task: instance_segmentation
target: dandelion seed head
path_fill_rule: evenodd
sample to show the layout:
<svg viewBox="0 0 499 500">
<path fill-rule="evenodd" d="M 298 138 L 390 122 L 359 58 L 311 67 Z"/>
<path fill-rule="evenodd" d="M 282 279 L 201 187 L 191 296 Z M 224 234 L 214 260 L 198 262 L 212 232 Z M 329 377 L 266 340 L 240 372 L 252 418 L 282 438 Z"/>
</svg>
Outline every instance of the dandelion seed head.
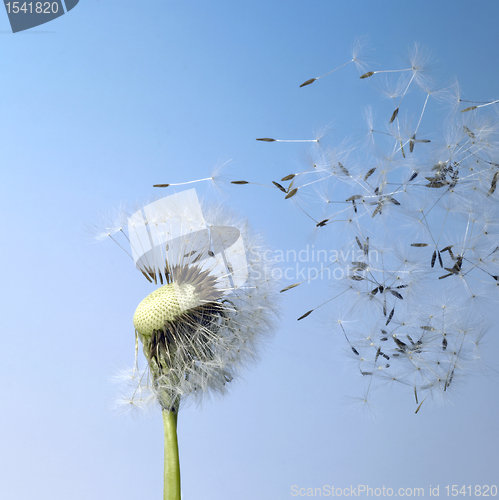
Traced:
<svg viewBox="0 0 499 500">
<path fill-rule="evenodd" d="M 225 394 L 228 386 L 239 374 L 245 366 L 257 360 L 260 348 L 271 335 L 274 328 L 278 287 L 272 276 L 272 261 L 261 255 L 266 249 L 259 236 L 253 234 L 245 221 L 236 218 L 220 206 L 210 209 L 202 208 L 193 189 L 160 199 L 141 207 L 129 216 L 126 238 L 138 270 L 157 288 L 144 298 L 135 311 L 133 323 L 149 367 L 140 374 L 133 372 L 134 380 L 126 382 L 133 389 L 132 396 L 122 397 L 122 405 L 141 408 L 144 404 L 146 393 L 152 394 L 164 409 L 178 409 L 180 404 L 199 403 L 212 396 Z"/>
</svg>

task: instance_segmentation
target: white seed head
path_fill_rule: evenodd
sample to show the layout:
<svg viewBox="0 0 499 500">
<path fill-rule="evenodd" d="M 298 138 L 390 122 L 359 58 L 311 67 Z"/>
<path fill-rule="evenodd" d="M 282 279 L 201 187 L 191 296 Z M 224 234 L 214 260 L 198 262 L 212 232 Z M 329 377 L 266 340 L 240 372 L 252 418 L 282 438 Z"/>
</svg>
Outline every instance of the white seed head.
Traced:
<svg viewBox="0 0 499 500">
<path fill-rule="evenodd" d="M 177 410 L 180 403 L 192 401 L 200 402 L 209 395 L 226 393 L 227 386 L 244 367 L 257 359 L 259 346 L 272 334 L 275 315 L 275 304 L 279 288 L 271 277 L 271 262 L 266 257 L 265 248 L 260 239 L 251 234 L 246 223 L 235 219 L 220 206 L 213 210 L 202 209 L 194 190 L 189 190 L 156 201 L 137 210 L 128 217 L 128 235 L 121 234 L 128 239 L 136 266 L 151 284 L 160 285 L 140 302 L 133 317 L 134 326 L 148 364 L 147 372 L 139 377 L 133 397 L 122 399 L 130 404 L 150 389 L 163 408 Z"/>
</svg>

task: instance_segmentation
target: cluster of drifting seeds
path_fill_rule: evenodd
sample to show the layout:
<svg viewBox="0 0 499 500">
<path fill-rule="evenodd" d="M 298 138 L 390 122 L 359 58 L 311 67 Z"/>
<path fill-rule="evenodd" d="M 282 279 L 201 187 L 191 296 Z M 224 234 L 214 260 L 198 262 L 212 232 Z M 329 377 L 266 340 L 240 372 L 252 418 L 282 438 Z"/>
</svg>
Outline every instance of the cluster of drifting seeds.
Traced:
<svg viewBox="0 0 499 500">
<path fill-rule="evenodd" d="M 366 72 L 357 43 L 351 60 L 324 75 L 305 81 L 300 87 L 308 87 L 319 79 L 351 63 L 360 68 L 360 80 L 381 90 L 389 99 L 390 105 L 381 109 L 376 124 L 372 107 L 364 111 L 368 127 L 367 139 L 360 145 L 330 147 L 320 138 L 302 140 L 261 137 L 256 140 L 267 143 L 311 143 L 305 169 L 268 180 L 269 185 L 285 203 L 297 206 L 311 222 L 311 229 L 327 249 L 342 248 L 340 254 L 355 258 L 330 260 L 319 274 L 330 276 L 333 268 L 337 270 L 330 279 L 333 290 L 332 297 L 296 318 L 302 321 L 324 304 L 334 304 L 340 313 L 329 322 L 346 340 L 350 354 L 367 384 L 362 401 L 367 402 L 373 388 L 384 383 L 404 384 L 413 389 L 417 412 L 427 396 L 444 396 L 479 358 L 478 346 L 488 327 L 481 318 L 491 302 L 499 298 L 499 215 L 497 183 L 499 179 L 499 101 L 475 102 L 461 100 L 457 83 L 440 89 L 434 85 L 429 74 L 429 59 L 416 44 L 408 56 L 409 64 L 402 68 Z M 233 185 L 262 184 L 246 180 L 233 180 Z M 439 116 L 442 103 L 447 103 L 444 120 Z M 296 288 L 306 280 L 286 287 L 283 292 Z M 218 181 L 217 170 L 211 178 L 202 180 Z"/>
<path fill-rule="evenodd" d="M 343 237 L 343 255 L 355 255 L 355 259 L 342 262 L 337 259 L 332 263 L 344 270 L 332 284 L 339 290 L 332 295 L 342 313 L 332 321 L 344 336 L 361 375 L 368 381 L 363 401 L 367 402 L 370 391 L 380 383 L 399 383 L 412 387 L 418 411 L 428 394 L 443 395 L 479 356 L 477 347 L 488 326 L 480 320 L 487 304 L 499 298 L 499 219 L 497 183 L 499 179 L 499 154 L 497 101 L 477 103 L 460 100 L 456 84 L 440 91 L 434 88 L 426 74 L 427 59 L 416 46 L 411 54 L 409 67 L 397 70 L 363 72 L 360 79 L 373 81 L 380 72 L 396 78 L 387 91 L 393 102 L 375 125 L 371 108 L 365 112 L 368 124 L 368 154 L 360 157 L 358 148 L 333 149 L 316 143 L 306 169 L 272 181 L 285 199 L 297 205 L 314 223 L 317 236 L 338 245 Z M 435 125 L 424 120 L 434 99 L 450 98 L 455 103 L 440 130 L 422 133 L 419 126 Z M 319 200 L 317 213 L 312 210 L 310 199 Z M 297 318 L 302 320 L 314 312 L 319 305 Z M 295 283 L 282 290 L 286 291 L 302 284 Z M 314 83 L 317 79 L 309 79 L 301 87 Z M 256 140 L 274 142 L 269 137 Z M 408 116 L 416 109 L 415 119 Z"/>
</svg>

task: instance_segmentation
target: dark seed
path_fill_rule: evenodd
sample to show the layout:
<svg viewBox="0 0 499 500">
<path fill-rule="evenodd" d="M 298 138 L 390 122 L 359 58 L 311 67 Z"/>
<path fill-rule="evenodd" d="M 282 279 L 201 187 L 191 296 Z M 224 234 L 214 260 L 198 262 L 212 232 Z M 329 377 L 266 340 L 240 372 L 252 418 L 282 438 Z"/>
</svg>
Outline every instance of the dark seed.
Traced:
<svg viewBox="0 0 499 500">
<path fill-rule="evenodd" d="M 431 266 L 433 269 L 436 260 L 437 254 L 437 253 L 436 249 L 433 253 L 431 261 Z"/>
<path fill-rule="evenodd" d="M 399 108 L 396 108 L 392 115 L 390 120 L 389 123 L 392 123 L 394 121 L 398 114 L 399 110 Z"/>
<path fill-rule="evenodd" d="M 366 174 L 364 178 L 364 181 L 368 181 L 366 180 L 375 172 L 376 168 L 375 166 L 374 168 L 370 169 Z"/>
<path fill-rule="evenodd" d="M 305 314 L 298 318 L 298 322 L 299 321 L 305 318 L 310 315 L 313 311 L 314 310 L 311 310 L 305 313 Z"/>
<path fill-rule="evenodd" d="M 301 84 L 300 87 L 303 87 L 309 85 L 314 82 L 317 78 L 314 78 L 310 79 Z"/>
<path fill-rule="evenodd" d="M 386 325 L 388 325 L 392 319 L 394 314 L 394 309 L 393 307 L 392 311 L 391 311 L 386 323 Z"/>
<path fill-rule="evenodd" d="M 280 190 L 285 193 L 286 193 L 286 191 L 284 187 L 278 183 L 274 181 L 271 182 Z"/>
<path fill-rule="evenodd" d="M 360 195 L 354 195 L 345 200 L 347 202 L 356 200 L 362 198 L 362 196 Z"/>
<path fill-rule="evenodd" d="M 476 137 L 472 131 L 467 127 L 463 125 L 463 128 L 465 132 L 470 138 L 475 139 L 476 139 Z"/>
</svg>

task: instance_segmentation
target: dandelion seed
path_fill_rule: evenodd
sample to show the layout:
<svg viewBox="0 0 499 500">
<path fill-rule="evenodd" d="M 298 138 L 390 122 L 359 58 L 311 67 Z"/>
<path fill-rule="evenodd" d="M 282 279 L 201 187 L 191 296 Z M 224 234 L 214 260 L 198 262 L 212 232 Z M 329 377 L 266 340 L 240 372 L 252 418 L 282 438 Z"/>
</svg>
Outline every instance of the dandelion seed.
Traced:
<svg viewBox="0 0 499 500">
<path fill-rule="evenodd" d="M 258 138 L 255 140 L 259 141 L 268 142 L 276 142 L 297 143 L 302 143 L 313 142 L 318 143 L 320 139 L 314 139 L 292 140 L 288 140 L 269 138 Z"/>
<path fill-rule="evenodd" d="M 343 166 L 341 162 L 338 162 L 338 167 L 339 165 L 340 169 L 345 175 L 350 176 L 350 174 L 348 170 Z"/>
<path fill-rule="evenodd" d="M 396 118 L 399 112 L 399 108 L 396 108 L 392 115 L 391 116 L 389 123 L 392 123 Z"/>
<path fill-rule="evenodd" d="M 297 194 L 298 190 L 298 188 L 295 188 L 291 190 L 285 197 L 285 199 L 287 199 L 291 198 Z"/>
<path fill-rule="evenodd" d="M 345 200 L 347 202 L 353 201 L 362 198 L 362 196 L 360 195 L 354 195 Z"/>
<path fill-rule="evenodd" d="M 325 226 L 328 221 L 329 221 L 329 219 L 325 219 L 316 224 L 316 227 L 321 227 Z"/>
<path fill-rule="evenodd" d="M 394 315 L 394 308 L 393 308 L 390 313 L 386 322 L 386 325 L 388 325 L 391 321 Z"/>
<path fill-rule="evenodd" d="M 403 300 L 403 296 L 398 292 L 394 290 L 391 289 L 389 290 L 391 294 L 395 296 L 397 298 L 401 300 Z"/>
<path fill-rule="evenodd" d="M 437 255 L 437 251 L 435 250 L 433 253 L 431 261 L 431 268 L 433 268 L 436 260 Z"/>
<path fill-rule="evenodd" d="M 493 194 L 495 192 L 497 184 L 497 180 L 499 179 L 499 172 L 496 172 L 491 182 L 491 186 L 487 194 L 487 196 L 489 196 Z"/>
<path fill-rule="evenodd" d="M 430 182 L 430 183 L 425 185 L 425 187 L 436 188 L 440 188 L 445 186 L 446 184 L 447 186 L 447 182 Z"/>
<path fill-rule="evenodd" d="M 448 386 L 449 386 L 453 379 L 454 375 L 454 369 L 453 369 L 450 374 L 448 381 L 447 381 L 444 389 L 445 391 Z"/>
<path fill-rule="evenodd" d="M 292 174 L 288 175 L 282 178 L 281 181 L 286 181 L 291 180 L 297 175 L 295 174 Z"/>
<path fill-rule="evenodd" d="M 165 188 L 170 186 L 170 184 L 155 184 L 157 185 L 153 185 L 153 187 L 156 187 Z"/>
<path fill-rule="evenodd" d="M 413 181 L 418 175 L 418 172 L 414 172 L 411 176 L 408 181 L 409 182 Z"/>
<path fill-rule="evenodd" d="M 473 139 L 476 139 L 476 137 L 475 135 L 467 126 L 463 125 L 463 129 L 468 136 Z"/>
<path fill-rule="evenodd" d="M 355 355 L 359 356 L 360 355 L 358 351 L 352 346 L 351 347 L 351 348 Z"/>
<path fill-rule="evenodd" d="M 367 72 L 360 76 L 360 79 L 363 79 L 368 78 L 374 75 L 375 73 L 374 71 L 370 71 L 368 72 Z"/>
<path fill-rule="evenodd" d="M 416 414 L 418 413 L 422 405 L 426 399 L 427 395 L 419 405 L 416 410 L 415 413 Z"/>
<path fill-rule="evenodd" d="M 411 245 L 411 246 L 416 247 L 425 247 L 429 245 L 426 243 L 414 243 L 412 244 Z"/>
<path fill-rule="evenodd" d="M 308 80 L 301 84 L 300 87 L 303 87 L 309 85 L 318 79 L 316 78 L 312 78 Z"/>
<path fill-rule="evenodd" d="M 354 275 L 349 278 L 355 281 L 363 281 L 365 278 L 361 276 L 355 275 Z"/>
<path fill-rule="evenodd" d="M 470 107 L 469 107 L 465 109 L 461 110 L 461 113 L 467 112 L 473 110 L 477 109 L 477 106 L 472 106 Z"/>
<path fill-rule="evenodd" d="M 352 264 L 357 270 L 364 270 L 368 268 L 368 264 L 364 262 L 357 261 L 353 261 Z"/>
<path fill-rule="evenodd" d="M 278 183 L 274 181 L 271 182 L 281 191 L 285 193 L 286 193 L 286 191 L 284 187 Z"/>
<path fill-rule="evenodd" d="M 383 208 L 383 203 L 378 203 L 378 205 L 374 212 L 373 211 L 372 218 L 374 218 L 378 213 L 381 214 L 382 206 Z"/>
<path fill-rule="evenodd" d="M 231 181 L 232 184 L 240 185 L 249 184 L 249 182 L 247 181 L 241 180 L 239 181 Z"/>
<path fill-rule="evenodd" d="M 397 338 L 396 335 L 393 335 L 393 338 L 395 342 L 400 349 L 405 350 L 407 348 L 407 344 L 406 344 Z"/>
<path fill-rule="evenodd" d="M 280 293 L 287 291 L 293 288 L 298 286 L 301 283 L 297 283 L 290 285 L 281 290 Z"/>
<path fill-rule="evenodd" d="M 364 177 L 364 181 L 368 181 L 366 180 L 376 171 L 376 167 L 375 167 L 373 168 L 372 168 L 368 171 Z"/>
<path fill-rule="evenodd" d="M 438 279 L 444 279 L 448 277 L 453 275 L 455 273 L 450 273 L 439 277 Z"/>
<path fill-rule="evenodd" d="M 480 105 L 472 106 L 461 111 L 462 112 L 464 112 L 479 108 L 485 107 L 490 105 L 495 104 L 499 102 L 499 100 L 496 100 L 492 101 L 482 102 Z M 462 100 L 460 99 L 461 102 L 477 102 L 475 101 L 468 101 Z"/>
<path fill-rule="evenodd" d="M 304 314 L 300 317 L 298 318 L 298 322 L 299 321 L 305 318 L 310 315 L 313 311 L 313 309 L 309 311 Z"/>
<path fill-rule="evenodd" d="M 306 81 L 300 85 L 300 88 L 311 84 L 317 80 L 326 76 L 351 63 L 352 62 L 356 63 L 358 66 L 360 63 L 358 57 L 358 51 L 360 50 L 361 44 L 359 41 L 356 44 L 356 46 L 353 51 L 353 55 L 352 59 L 330 71 L 318 77 L 312 78 Z"/>
</svg>

